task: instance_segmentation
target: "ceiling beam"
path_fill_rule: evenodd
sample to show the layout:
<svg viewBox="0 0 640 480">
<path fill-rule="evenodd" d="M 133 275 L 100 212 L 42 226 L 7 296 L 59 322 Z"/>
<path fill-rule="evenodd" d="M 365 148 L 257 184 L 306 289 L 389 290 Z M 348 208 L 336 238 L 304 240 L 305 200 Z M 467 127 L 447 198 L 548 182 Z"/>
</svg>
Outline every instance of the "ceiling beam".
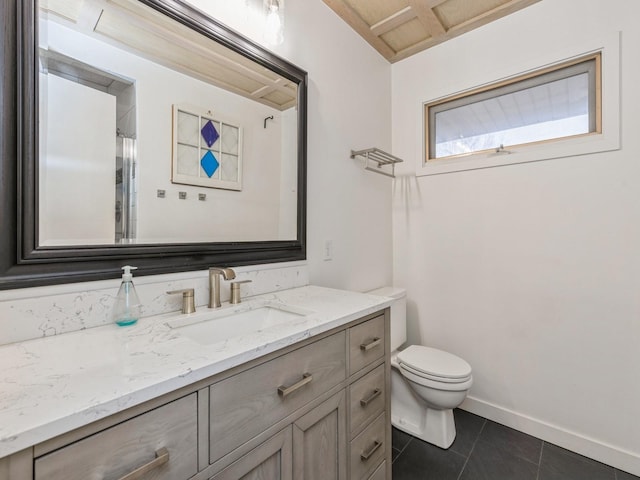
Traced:
<svg viewBox="0 0 640 480">
<path fill-rule="evenodd" d="M 341 0 L 322 0 L 345 21 L 384 57 L 388 60 L 394 56 L 396 52 L 385 42 L 379 37 L 372 33 L 370 26 L 364 21 L 354 9 Z"/>
<path fill-rule="evenodd" d="M 423 0 L 429 8 L 433 8 L 432 9 L 444 3 L 449 0 Z"/>
<path fill-rule="evenodd" d="M 442 36 L 429 38 L 397 52 L 393 57 L 389 59 L 391 63 L 397 62 L 414 54 L 450 39 L 461 35 L 486 24 L 515 12 L 540 1 L 541 0 L 512 0 L 504 4 L 452 27 Z M 431 0 L 435 2 L 440 0 Z"/>
<path fill-rule="evenodd" d="M 289 88 L 290 82 L 282 78 L 278 78 L 270 84 L 262 86 L 254 91 L 250 93 L 250 98 L 257 100 L 264 97 L 269 94 L 276 91 L 283 93 L 288 97 L 295 101 L 296 97 L 297 91 Z"/>
<path fill-rule="evenodd" d="M 536 3 L 541 0 L 512 0 L 495 8 L 478 15 L 467 21 L 454 26 L 450 30 L 457 32 L 456 35 L 469 31 L 515 12 L 521 9 Z"/>
<path fill-rule="evenodd" d="M 409 0 L 409 4 L 415 12 L 420 22 L 427 30 L 431 37 L 440 37 L 446 33 L 444 26 L 435 13 L 423 0 Z"/>
<path fill-rule="evenodd" d="M 541 0 L 509 0 L 505 3 L 459 24 L 447 27 L 440 19 L 436 13 L 438 7 L 450 0 L 408 0 L 403 3 L 407 6 L 393 14 L 373 24 L 369 25 L 346 0 L 322 0 L 326 4 L 381 54 L 392 63 L 408 57 L 414 54 L 510 14 L 540 1 Z M 425 32 L 429 37 L 415 44 L 396 52 L 380 36 L 393 31 L 417 17 Z M 370 9 L 364 1 L 362 8 Z"/>
<path fill-rule="evenodd" d="M 416 17 L 416 14 L 411 6 L 407 6 L 407 7 L 380 21 L 370 27 L 371 32 L 376 36 L 380 36 L 411 20 Z"/>
<path fill-rule="evenodd" d="M 114 4 L 107 10 L 115 16 L 122 19 L 122 24 L 133 26 L 138 32 L 148 32 L 154 35 L 161 36 L 168 39 L 178 47 L 207 59 L 256 82 L 269 87 L 295 99 L 295 94 L 287 86 L 289 82 L 283 82 L 281 78 L 273 79 L 236 61 L 210 49 L 206 45 L 192 40 L 182 35 L 180 31 L 166 30 L 161 24 L 154 22 L 152 15 L 144 17 L 141 10 L 139 15 L 133 15 L 126 10 Z M 198 78 L 205 78 L 221 87 L 246 96 L 253 93 L 236 87 L 224 79 L 201 74 Z M 174 65 L 178 65 L 187 70 L 193 75 L 194 69 L 182 62 L 165 63 L 161 58 L 154 57 L 153 60 L 170 68 Z M 115 42 L 126 43 L 119 39 L 114 38 Z M 137 48 L 132 45 L 128 45 L 132 49 Z M 273 106 L 273 102 L 269 102 L 269 106 Z M 102 35 L 107 36 L 103 31 Z"/>
</svg>

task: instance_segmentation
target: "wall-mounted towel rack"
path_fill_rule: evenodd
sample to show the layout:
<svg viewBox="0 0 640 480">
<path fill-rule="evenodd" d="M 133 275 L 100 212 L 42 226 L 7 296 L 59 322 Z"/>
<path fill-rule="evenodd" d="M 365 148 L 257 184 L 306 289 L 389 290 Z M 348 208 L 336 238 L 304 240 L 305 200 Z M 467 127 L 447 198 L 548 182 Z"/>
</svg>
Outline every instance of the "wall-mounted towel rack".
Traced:
<svg viewBox="0 0 640 480">
<path fill-rule="evenodd" d="M 357 151 L 352 150 L 351 153 L 350 158 L 354 158 L 358 156 L 365 158 L 364 168 L 367 170 L 391 177 L 395 177 L 395 164 L 403 161 L 403 160 L 377 148 L 371 148 Z M 382 168 L 390 166 L 390 172 Z"/>
</svg>

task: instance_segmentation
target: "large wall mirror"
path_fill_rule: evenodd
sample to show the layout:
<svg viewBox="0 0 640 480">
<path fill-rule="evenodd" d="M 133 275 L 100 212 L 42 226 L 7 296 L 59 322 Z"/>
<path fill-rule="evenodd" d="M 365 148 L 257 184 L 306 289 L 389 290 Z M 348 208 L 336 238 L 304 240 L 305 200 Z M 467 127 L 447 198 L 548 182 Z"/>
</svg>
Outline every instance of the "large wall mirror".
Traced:
<svg viewBox="0 0 640 480">
<path fill-rule="evenodd" d="M 121 264 L 137 264 L 142 275 L 199 269 L 212 265 L 241 265 L 305 259 L 306 73 L 179 0 L 26 0 L 22 2 L 4 2 L 0 8 L 5 32 L 2 96 L 2 205 L 0 259 L 0 289 L 116 277 Z"/>
</svg>

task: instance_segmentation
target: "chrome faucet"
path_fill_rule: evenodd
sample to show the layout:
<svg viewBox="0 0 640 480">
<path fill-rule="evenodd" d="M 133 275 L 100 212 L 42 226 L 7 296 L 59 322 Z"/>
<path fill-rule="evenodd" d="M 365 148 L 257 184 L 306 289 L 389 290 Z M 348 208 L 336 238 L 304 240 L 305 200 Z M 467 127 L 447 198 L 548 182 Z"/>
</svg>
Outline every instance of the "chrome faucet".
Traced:
<svg viewBox="0 0 640 480">
<path fill-rule="evenodd" d="M 217 308 L 221 307 L 220 292 L 220 279 L 221 275 L 225 280 L 231 280 L 235 278 L 235 271 L 230 268 L 221 268 L 213 267 L 209 269 L 209 292 L 210 294 L 208 308 Z"/>
</svg>

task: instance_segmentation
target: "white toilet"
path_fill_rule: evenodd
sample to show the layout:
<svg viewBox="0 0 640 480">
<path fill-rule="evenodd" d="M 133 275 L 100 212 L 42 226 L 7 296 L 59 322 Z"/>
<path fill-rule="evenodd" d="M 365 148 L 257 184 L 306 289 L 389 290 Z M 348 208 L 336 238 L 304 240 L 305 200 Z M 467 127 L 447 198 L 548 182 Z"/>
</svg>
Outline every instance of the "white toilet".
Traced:
<svg viewBox="0 0 640 480">
<path fill-rule="evenodd" d="M 367 293 L 396 299 L 391 307 L 391 415 L 392 425 L 405 432 L 442 448 L 448 448 L 454 441 L 456 434 L 453 410 L 462 403 L 473 381 L 470 365 L 462 359 L 452 354 L 426 346 L 412 345 L 400 351 L 396 350 L 406 341 L 406 290 L 393 287 L 385 287 Z"/>
</svg>

